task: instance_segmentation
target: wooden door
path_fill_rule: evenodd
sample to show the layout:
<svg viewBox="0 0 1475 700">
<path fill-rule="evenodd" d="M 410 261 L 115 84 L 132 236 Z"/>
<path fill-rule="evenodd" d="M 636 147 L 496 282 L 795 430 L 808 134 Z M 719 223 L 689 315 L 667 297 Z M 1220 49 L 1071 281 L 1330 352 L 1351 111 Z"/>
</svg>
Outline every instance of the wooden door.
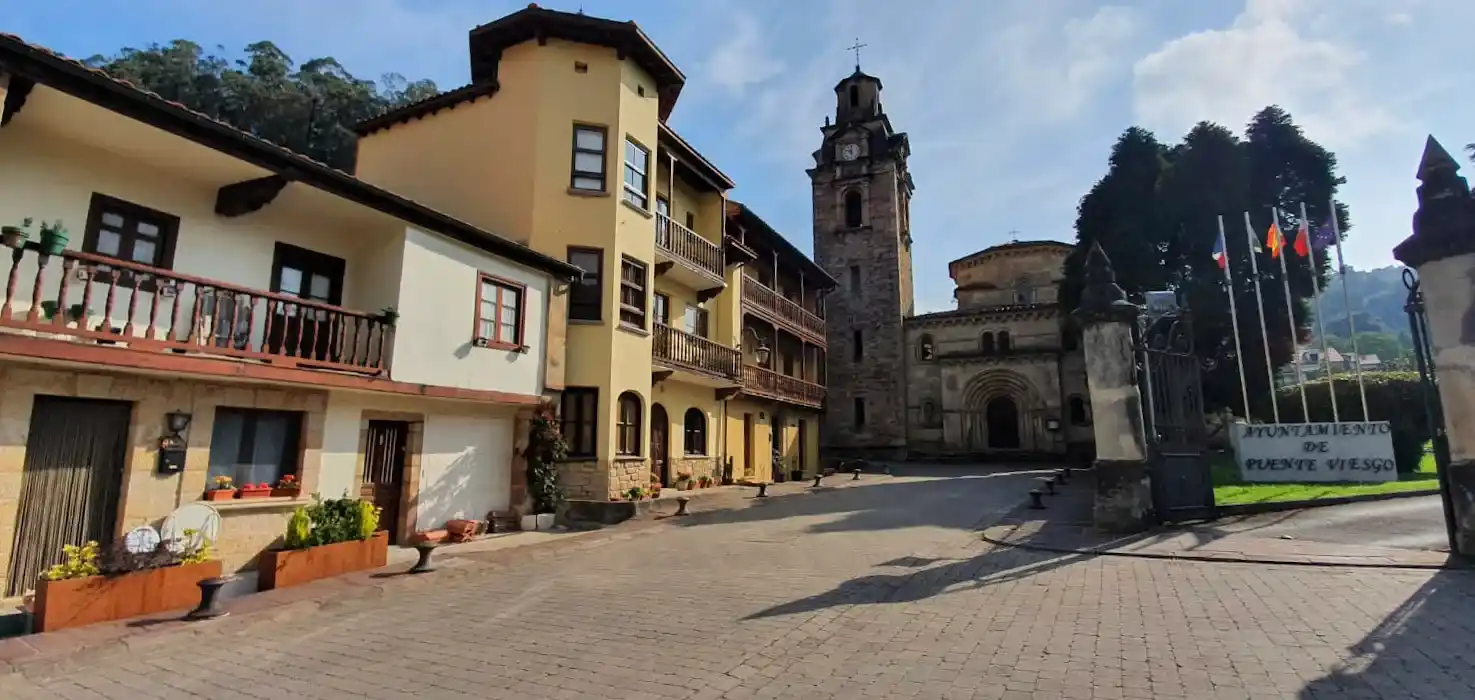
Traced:
<svg viewBox="0 0 1475 700">
<path fill-rule="evenodd" d="M 5 596 L 17 596 L 34 587 L 38 576 L 49 567 L 61 561 L 63 545 L 80 545 L 93 540 L 105 546 L 114 538 L 132 408 L 131 403 L 44 396 L 35 397 L 26 445 L 15 531 L 9 563 Z"/>
<path fill-rule="evenodd" d="M 806 455 L 807 451 L 807 422 L 801 418 L 798 422 L 797 435 L 797 469 L 808 476 Z"/>
<path fill-rule="evenodd" d="M 754 436 L 754 422 L 752 413 L 744 413 L 743 420 L 744 476 L 751 477 L 755 474 Z"/>
<path fill-rule="evenodd" d="M 669 423 L 667 414 L 663 406 L 659 404 L 653 404 L 651 414 L 650 440 L 651 444 L 651 478 L 653 482 L 659 483 L 663 486 L 671 486 L 668 457 L 669 435 Z"/>
<path fill-rule="evenodd" d="M 408 422 L 370 420 L 369 424 L 365 457 L 365 471 L 360 498 L 370 500 L 381 509 L 380 529 L 389 531 L 390 542 L 399 542 L 404 473 L 407 452 Z"/>
</svg>

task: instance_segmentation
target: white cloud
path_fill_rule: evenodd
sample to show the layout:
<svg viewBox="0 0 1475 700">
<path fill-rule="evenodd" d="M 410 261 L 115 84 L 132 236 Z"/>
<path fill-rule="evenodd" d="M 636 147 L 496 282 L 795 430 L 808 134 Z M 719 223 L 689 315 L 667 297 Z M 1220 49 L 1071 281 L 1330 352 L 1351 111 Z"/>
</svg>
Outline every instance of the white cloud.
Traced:
<svg viewBox="0 0 1475 700">
<path fill-rule="evenodd" d="M 1134 108 L 1138 119 L 1168 135 L 1181 134 L 1198 121 L 1208 119 L 1236 129 L 1267 104 L 1278 104 L 1290 111 L 1311 136 L 1333 147 L 1348 147 L 1394 128 L 1397 120 L 1381 105 L 1362 92 L 1355 81 L 1355 70 L 1364 63 L 1365 55 L 1339 40 L 1304 35 L 1298 27 L 1315 8 L 1312 0 L 1250 0 L 1229 28 L 1197 31 L 1169 41 L 1134 65 Z"/>
<path fill-rule="evenodd" d="M 702 63 L 702 76 L 706 82 L 740 97 L 747 87 L 770 79 L 783 69 L 783 64 L 775 58 L 773 49 L 765 40 L 765 35 L 757 17 L 737 7 L 731 7 L 724 13 L 729 17 L 716 19 L 715 23 L 725 28 L 724 37 L 711 51 Z"/>
</svg>

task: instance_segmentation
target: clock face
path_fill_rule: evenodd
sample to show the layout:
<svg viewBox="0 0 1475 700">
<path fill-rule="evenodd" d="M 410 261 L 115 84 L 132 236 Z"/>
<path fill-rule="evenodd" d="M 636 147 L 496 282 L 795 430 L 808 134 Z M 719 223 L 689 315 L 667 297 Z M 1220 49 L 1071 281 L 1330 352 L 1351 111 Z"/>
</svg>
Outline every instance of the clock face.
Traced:
<svg viewBox="0 0 1475 700">
<path fill-rule="evenodd" d="M 841 147 L 840 156 L 841 160 L 850 161 L 854 160 L 859 157 L 860 151 L 858 144 L 847 144 Z"/>
</svg>

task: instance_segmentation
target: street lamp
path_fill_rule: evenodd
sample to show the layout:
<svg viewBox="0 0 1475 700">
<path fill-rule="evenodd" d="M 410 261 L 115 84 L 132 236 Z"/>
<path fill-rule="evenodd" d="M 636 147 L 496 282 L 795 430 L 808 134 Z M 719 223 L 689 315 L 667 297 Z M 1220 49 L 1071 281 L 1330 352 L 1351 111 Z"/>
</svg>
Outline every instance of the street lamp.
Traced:
<svg viewBox="0 0 1475 700">
<path fill-rule="evenodd" d="M 762 337 L 753 328 L 749 327 L 744 329 L 746 333 L 752 335 L 757 342 L 757 346 L 754 350 L 754 356 L 759 366 L 767 366 L 771 353 L 770 348 L 764 344 Z"/>
</svg>

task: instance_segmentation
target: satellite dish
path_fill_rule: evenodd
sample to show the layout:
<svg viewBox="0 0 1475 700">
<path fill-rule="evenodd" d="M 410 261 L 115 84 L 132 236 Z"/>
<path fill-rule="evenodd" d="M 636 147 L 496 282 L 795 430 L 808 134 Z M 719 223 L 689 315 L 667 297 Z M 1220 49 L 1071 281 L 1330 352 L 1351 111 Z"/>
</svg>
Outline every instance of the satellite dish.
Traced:
<svg viewBox="0 0 1475 700">
<path fill-rule="evenodd" d="M 177 509 L 165 519 L 160 529 L 160 536 L 165 544 L 176 553 L 189 549 L 194 549 L 204 542 L 214 543 L 218 541 L 221 519 L 216 509 L 203 503 L 189 503 Z"/>
<path fill-rule="evenodd" d="M 141 526 L 126 533 L 124 537 L 124 545 L 127 551 L 134 554 L 142 554 L 156 551 L 161 541 L 161 535 L 152 526 Z"/>
</svg>

